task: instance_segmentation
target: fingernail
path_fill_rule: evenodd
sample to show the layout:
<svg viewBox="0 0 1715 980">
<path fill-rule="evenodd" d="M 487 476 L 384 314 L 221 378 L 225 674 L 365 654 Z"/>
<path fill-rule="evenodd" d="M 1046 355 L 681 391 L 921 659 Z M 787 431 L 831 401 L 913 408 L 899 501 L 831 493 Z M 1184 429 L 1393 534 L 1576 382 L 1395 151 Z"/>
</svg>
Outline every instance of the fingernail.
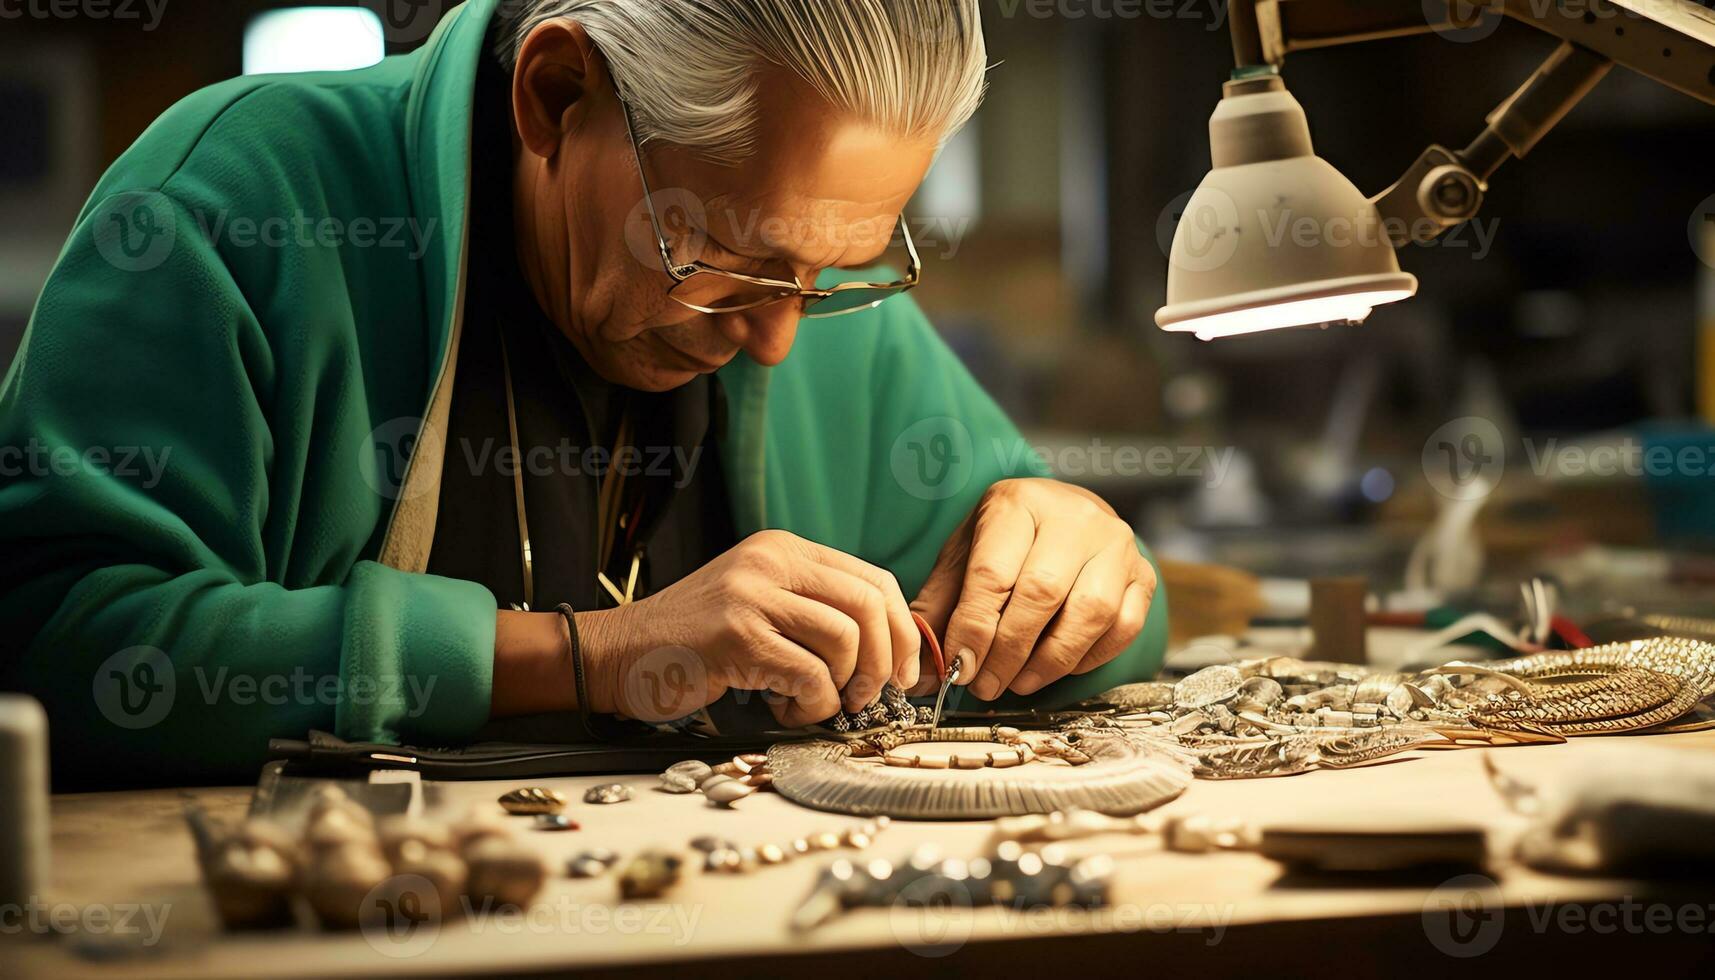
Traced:
<svg viewBox="0 0 1715 980">
<path fill-rule="evenodd" d="M 1032 670 L 1023 670 L 1015 677 L 1012 688 L 1015 693 L 1022 695 L 1028 695 L 1034 693 L 1043 685 L 1043 681 L 1039 674 Z"/>
<path fill-rule="evenodd" d="M 972 668 L 975 663 L 974 653 L 970 648 L 966 647 L 959 650 L 954 659 L 962 662 L 962 673 L 965 678 L 973 678 Z M 947 661 L 948 669 L 951 669 L 952 661 Z M 964 683 L 972 683 L 968 680 Z"/>
<path fill-rule="evenodd" d="M 1000 683 L 997 676 L 988 672 L 983 672 L 971 683 L 970 688 L 975 696 L 983 700 L 992 700 L 999 692 Z"/>
</svg>

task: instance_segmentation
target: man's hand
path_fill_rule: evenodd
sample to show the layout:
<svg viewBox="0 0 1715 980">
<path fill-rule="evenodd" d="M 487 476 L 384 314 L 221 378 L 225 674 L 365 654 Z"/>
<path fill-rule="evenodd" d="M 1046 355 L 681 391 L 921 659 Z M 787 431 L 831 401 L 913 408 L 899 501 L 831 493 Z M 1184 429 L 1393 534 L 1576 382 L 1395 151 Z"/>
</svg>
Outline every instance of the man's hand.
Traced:
<svg viewBox="0 0 1715 980">
<path fill-rule="evenodd" d="M 898 583 L 890 573 L 854 557 L 777 529 L 752 535 L 704 567 L 657 594 L 619 609 L 578 614 L 580 639 L 591 674 L 591 709 L 660 721 L 686 716 L 720 697 L 729 688 L 771 692 L 770 707 L 782 725 L 796 726 L 824 721 L 842 708 L 853 712 L 870 704 L 889 680 L 908 688 L 918 683 L 920 637 Z"/>
<path fill-rule="evenodd" d="M 1047 479 L 1018 479 L 996 483 L 945 545 L 913 606 L 942 637 L 948 658 L 963 658 L 961 679 L 978 698 L 992 700 L 1007 690 L 1025 696 L 1068 674 L 1082 674 L 1112 660 L 1141 632 L 1157 582 L 1153 568 L 1140 554 L 1131 528 L 1103 500 L 1080 488 Z"/>
</svg>

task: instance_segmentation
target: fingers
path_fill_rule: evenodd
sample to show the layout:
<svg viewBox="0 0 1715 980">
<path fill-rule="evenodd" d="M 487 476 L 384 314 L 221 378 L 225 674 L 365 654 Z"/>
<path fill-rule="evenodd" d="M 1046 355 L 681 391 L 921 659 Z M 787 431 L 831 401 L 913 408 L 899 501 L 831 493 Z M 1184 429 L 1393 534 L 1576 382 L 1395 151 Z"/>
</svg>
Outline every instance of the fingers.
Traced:
<svg viewBox="0 0 1715 980">
<path fill-rule="evenodd" d="M 1028 660 L 1044 631 L 1066 601 L 1091 554 L 1079 543 L 1048 535 L 1038 535 L 1018 576 L 995 633 L 994 641 L 970 689 L 979 698 L 991 701 L 1007 689 Z"/>
<path fill-rule="evenodd" d="M 950 618 L 960 598 L 970 551 L 972 519 L 968 517 L 943 546 L 923 586 L 910 604 L 911 608 L 923 616 L 937 636 L 945 636 Z"/>
<path fill-rule="evenodd" d="M 943 546 L 922 588 L 910 604 L 911 610 L 919 614 L 937 639 L 947 636 L 949 621 L 961 595 L 970 551 L 972 519 L 969 515 Z M 944 665 L 935 662 L 925 643 L 920 648 L 916 684 L 903 687 L 909 695 L 919 696 L 935 693 L 942 681 L 940 672 Z"/>
<path fill-rule="evenodd" d="M 1072 670 L 1073 675 L 1086 673 L 1111 661 L 1136 639 L 1143 629 L 1155 587 L 1155 574 L 1146 562 L 1143 569 L 1144 579 L 1133 581 L 1126 591 L 1118 614 L 1113 625 L 1090 649 Z"/>
<path fill-rule="evenodd" d="M 1027 695 L 1064 676 L 1081 663 L 1094 646 L 1111 632 L 1123 608 L 1127 593 L 1134 580 L 1133 560 L 1137 550 L 1127 542 L 1119 542 L 1094 557 L 1083 566 L 1059 610 L 1007 687 L 1015 694 Z M 1113 653 L 1124 647 L 1122 642 Z"/>
<path fill-rule="evenodd" d="M 777 697 L 765 697 L 777 721 L 785 727 L 798 727 L 823 721 L 840 711 L 840 695 L 832 680 L 825 662 L 805 648 L 781 636 L 764 634 L 756 639 L 753 655 L 763 672 L 764 689 Z M 753 689 L 754 679 L 738 682 Z"/>
<path fill-rule="evenodd" d="M 874 636 L 881 639 L 888 667 L 881 673 L 882 681 L 891 680 L 908 689 L 917 682 L 919 669 L 918 658 L 921 639 L 910 613 L 910 609 L 895 577 L 887 571 L 846 553 L 805 540 L 808 555 L 816 562 L 861 580 L 874 589 L 879 597 L 884 618 Z M 879 683 L 869 697 L 871 701 L 881 691 Z M 864 626 L 866 635 L 872 627 Z"/>
<path fill-rule="evenodd" d="M 852 679 L 858 665 L 861 627 L 855 619 L 840 608 L 821 600 L 790 592 L 780 591 L 770 599 L 768 617 L 770 623 L 781 636 L 806 649 L 823 662 L 835 688 L 843 691 Z"/>
<path fill-rule="evenodd" d="M 943 639 L 943 647 L 951 661 L 955 657 L 962 660 L 961 683 L 973 685 L 993 643 L 1003 609 L 1007 606 L 1035 539 L 1036 527 L 1033 517 L 1025 510 L 1008 507 L 981 512 L 974 524 L 969 558 L 958 604 L 951 615 Z"/>
<path fill-rule="evenodd" d="M 893 642 L 888 622 L 887 599 L 873 583 L 832 567 L 811 562 L 796 570 L 790 587 L 799 603 L 788 603 L 793 619 L 802 624 L 805 636 L 785 629 L 787 636 L 819 654 L 826 654 L 831 679 L 842 693 L 841 701 L 848 712 L 860 710 L 872 702 L 894 673 Z M 832 616 L 811 611 L 802 604 L 821 605 Z"/>
</svg>

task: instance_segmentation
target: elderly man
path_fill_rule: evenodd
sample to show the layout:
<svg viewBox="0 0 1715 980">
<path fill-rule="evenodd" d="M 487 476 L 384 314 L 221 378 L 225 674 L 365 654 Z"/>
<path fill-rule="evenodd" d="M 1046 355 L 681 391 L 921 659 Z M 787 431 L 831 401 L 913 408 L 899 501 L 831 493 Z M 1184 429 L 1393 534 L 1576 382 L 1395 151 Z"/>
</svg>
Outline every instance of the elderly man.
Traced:
<svg viewBox="0 0 1715 980">
<path fill-rule="evenodd" d="M 1133 531 L 1093 494 L 1045 478 L 1019 435 L 903 295 L 922 275 L 903 212 L 941 145 L 978 107 L 986 68 L 976 0 L 472 0 L 449 14 L 422 50 L 358 72 L 239 79 L 194 94 L 165 114 L 98 184 L 45 290 L 0 399 L 0 442 L 45 460 L 0 484 L 5 679 L 48 703 L 61 778 L 249 778 L 270 737 L 324 727 L 354 739 L 447 744 L 522 715 L 672 722 L 760 694 L 773 723 L 799 726 L 871 703 L 888 681 L 922 694 L 940 682 L 911 616 L 922 614 L 980 701 L 1058 703 L 1154 672 L 1165 640 L 1165 604 Z"/>
</svg>

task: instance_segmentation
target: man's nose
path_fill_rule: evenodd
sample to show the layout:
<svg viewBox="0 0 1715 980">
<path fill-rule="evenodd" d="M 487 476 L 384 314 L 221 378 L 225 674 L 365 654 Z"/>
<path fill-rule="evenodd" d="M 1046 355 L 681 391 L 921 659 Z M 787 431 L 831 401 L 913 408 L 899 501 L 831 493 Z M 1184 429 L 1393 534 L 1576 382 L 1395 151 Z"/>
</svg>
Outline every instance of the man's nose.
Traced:
<svg viewBox="0 0 1715 980">
<path fill-rule="evenodd" d="M 802 312 L 801 301 L 788 300 L 737 313 L 723 315 L 718 318 L 718 329 L 728 341 L 741 348 L 755 361 L 765 366 L 775 366 L 785 359 L 793 344 Z"/>
</svg>

